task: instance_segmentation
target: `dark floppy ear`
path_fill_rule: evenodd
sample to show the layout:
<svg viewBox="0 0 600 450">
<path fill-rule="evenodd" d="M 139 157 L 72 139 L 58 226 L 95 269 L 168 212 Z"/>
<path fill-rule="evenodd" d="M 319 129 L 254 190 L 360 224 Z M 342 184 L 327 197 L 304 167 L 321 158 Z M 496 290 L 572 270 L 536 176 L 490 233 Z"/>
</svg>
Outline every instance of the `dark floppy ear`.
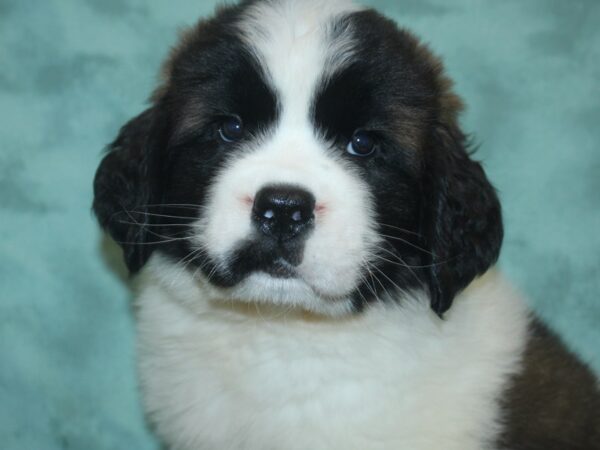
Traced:
<svg viewBox="0 0 600 450">
<path fill-rule="evenodd" d="M 425 202 L 429 209 L 425 213 L 423 234 L 428 241 L 428 246 L 431 252 L 428 279 L 432 309 L 440 316 L 451 306 L 454 296 L 465 287 L 476 277 L 484 273 L 498 258 L 503 236 L 503 230 L 500 204 L 494 188 L 488 180 L 480 164 L 472 159 L 466 149 L 465 137 L 456 125 L 449 126 L 440 124 L 434 132 L 433 139 L 427 155 L 425 190 L 427 198 Z"/>
<path fill-rule="evenodd" d="M 93 209 L 101 225 L 122 248 L 127 266 L 131 273 L 138 272 L 148 259 L 153 249 L 154 234 L 148 230 L 152 220 L 147 210 L 148 205 L 160 202 L 160 167 L 162 132 L 163 125 L 161 125 L 156 106 L 148 109 L 122 127 L 118 136 L 110 146 L 96 173 L 94 184 L 94 194 Z"/>
</svg>

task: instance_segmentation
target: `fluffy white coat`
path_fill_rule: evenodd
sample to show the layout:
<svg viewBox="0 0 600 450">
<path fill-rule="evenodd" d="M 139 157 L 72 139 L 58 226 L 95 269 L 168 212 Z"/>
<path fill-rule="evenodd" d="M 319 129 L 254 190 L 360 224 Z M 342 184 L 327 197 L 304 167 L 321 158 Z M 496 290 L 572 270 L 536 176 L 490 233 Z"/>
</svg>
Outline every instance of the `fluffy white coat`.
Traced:
<svg viewBox="0 0 600 450">
<path fill-rule="evenodd" d="M 373 305 L 362 315 L 330 319 L 273 307 L 205 300 L 201 284 L 179 267 L 156 254 L 140 278 L 138 304 L 139 367 L 146 407 L 161 436 L 177 450 L 283 450 L 360 450 L 399 449 L 422 450 L 489 450 L 502 419 L 498 401 L 510 375 L 517 371 L 526 337 L 528 313 L 520 297 L 497 274 L 489 272 L 460 295 L 443 321 L 430 311 L 427 297 L 418 293 L 398 304 Z"/>
</svg>

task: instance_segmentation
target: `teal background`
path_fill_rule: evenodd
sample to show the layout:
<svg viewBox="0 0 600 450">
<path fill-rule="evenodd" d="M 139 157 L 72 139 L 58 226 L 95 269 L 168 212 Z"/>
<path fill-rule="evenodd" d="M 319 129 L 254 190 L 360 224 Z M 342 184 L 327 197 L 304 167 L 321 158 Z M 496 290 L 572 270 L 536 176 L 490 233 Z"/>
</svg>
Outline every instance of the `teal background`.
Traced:
<svg viewBox="0 0 600 450">
<path fill-rule="evenodd" d="M 91 183 L 102 149 L 116 134 L 120 125 L 142 110 L 155 83 L 160 62 L 176 39 L 178 30 L 214 8 L 212 1 L 70 0 L 0 0 L 0 446 L 4 449 L 154 449 L 158 447 L 145 427 L 135 380 L 130 295 L 120 276 L 109 269 L 101 250 L 103 240 L 90 211 Z M 600 371 L 600 148 L 600 2 L 593 0 L 403 0 L 370 2 L 422 36 L 444 60 L 469 108 L 462 123 L 482 146 L 478 154 L 500 192 L 505 210 L 507 234 L 501 264 L 503 270 L 528 296 L 531 303 L 595 369 Z"/>
</svg>

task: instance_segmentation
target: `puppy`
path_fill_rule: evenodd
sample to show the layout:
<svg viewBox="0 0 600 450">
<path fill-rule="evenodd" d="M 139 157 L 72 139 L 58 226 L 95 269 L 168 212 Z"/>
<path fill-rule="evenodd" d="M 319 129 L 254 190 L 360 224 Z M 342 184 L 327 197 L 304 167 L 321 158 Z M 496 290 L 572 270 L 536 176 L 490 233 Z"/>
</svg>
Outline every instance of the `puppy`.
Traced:
<svg viewBox="0 0 600 450">
<path fill-rule="evenodd" d="M 165 65 L 163 82 L 153 95 L 151 107 L 125 125 L 99 167 L 95 181 L 94 209 L 100 223 L 123 248 L 124 258 L 138 285 L 137 304 L 139 369 L 146 410 L 160 437 L 171 449 L 360 450 L 600 449 L 600 400 L 594 376 L 529 312 L 520 298 L 491 268 L 499 255 L 503 233 L 500 203 L 480 164 L 471 158 L 457 118 L 462 106 L 436 58 L 409 33 L 377 13 L 342 1 L 250 0 L 225 8 L 188 31 Z"/>
</svg>

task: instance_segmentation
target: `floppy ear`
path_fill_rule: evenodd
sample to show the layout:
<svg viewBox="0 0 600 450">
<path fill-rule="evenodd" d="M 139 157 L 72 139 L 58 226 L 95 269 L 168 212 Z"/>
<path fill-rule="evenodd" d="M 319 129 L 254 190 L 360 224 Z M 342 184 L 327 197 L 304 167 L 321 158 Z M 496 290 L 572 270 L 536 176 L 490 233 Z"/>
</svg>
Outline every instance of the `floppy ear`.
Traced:
<svg viewBox="0 0 600 450">
<path fill-rule="evenodd" d="M 454 296 L 465 287 L 476 277 L 484 273 L 498 258 L 503 236 L 501 209 L 495 190 L 488 180 L 480 164 L 472 160 L 466 149 L 465 137 L 457 126 L 440 125 L 434 131 L 433 142 L 428 150 L 425 187 L 426 197 L 425 203 L 429 209 L 425 211 L 422 230 L 431 253 L 428 280 L 432 309 L 440 316 L 451 307 Z"/>
<path fill-rule="evenodd" d="M 94 194 L 93 209 L 101 225 L 122 248 L 127 266 L 131 273 L 138 272 L 148 259 L 153 249 L 154 235 L 148 229 L 152 218 L 147 212 L 148 205 L 160 202 L 160 169 L 162 130 L 164 126 L 159 121 L 156 106 L 148 109 L 122 127 L 117 138 L 110 146 L 96 173 L 94 184 Z"/>
</svg>

